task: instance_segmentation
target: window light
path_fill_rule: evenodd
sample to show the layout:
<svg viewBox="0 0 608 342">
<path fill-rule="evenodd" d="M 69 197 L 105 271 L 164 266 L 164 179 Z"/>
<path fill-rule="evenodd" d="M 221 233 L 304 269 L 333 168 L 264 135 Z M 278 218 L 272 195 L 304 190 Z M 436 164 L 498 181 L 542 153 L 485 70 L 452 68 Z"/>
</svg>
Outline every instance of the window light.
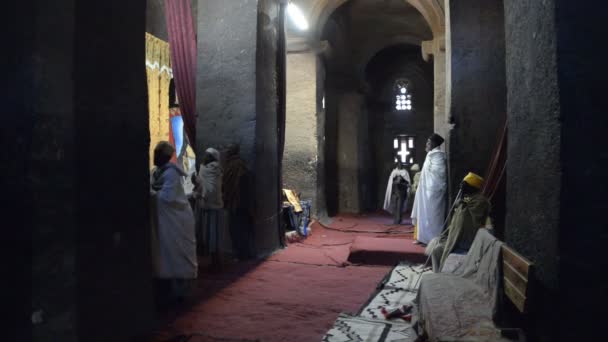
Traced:
<svg viewBox="0 0 608 342">
<path fill-rule="evenodd" d="M 308 22 L 302 12 L 298 6 L 290 2 L 287 7 L 287 12 L 291 19 L 298 29 L 305 31 L 309 29 L 309 25 Z"/>
</svg>

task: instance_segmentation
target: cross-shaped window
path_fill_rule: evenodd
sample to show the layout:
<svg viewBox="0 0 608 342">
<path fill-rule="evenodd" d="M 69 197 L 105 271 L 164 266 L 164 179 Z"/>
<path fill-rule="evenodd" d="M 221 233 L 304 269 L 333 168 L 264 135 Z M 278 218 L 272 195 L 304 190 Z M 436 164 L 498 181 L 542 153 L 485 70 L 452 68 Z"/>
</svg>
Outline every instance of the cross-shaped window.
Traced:
<svg viewBox="0 0 608 342">
<path fill-rule="evenodd" d="M 399 135 L 394 138 L 394 142 L 393 147 L 395 158 L 395 162 L 400 162 L 406 165 L 410 165 L 415 163 L 415 144 L 414 146 L 415 137 L 406 135 Z"/>
</svg>

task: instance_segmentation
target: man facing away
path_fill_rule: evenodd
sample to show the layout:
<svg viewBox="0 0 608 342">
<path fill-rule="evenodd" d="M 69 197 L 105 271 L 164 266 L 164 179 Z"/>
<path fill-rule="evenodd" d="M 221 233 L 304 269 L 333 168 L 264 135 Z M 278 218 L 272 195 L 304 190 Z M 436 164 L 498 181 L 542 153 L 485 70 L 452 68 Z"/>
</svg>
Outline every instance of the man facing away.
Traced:
<svg viewBox="0 0 608 342">
<path fill-rule="evenodd" d="M 224 207 L 228 212 L 228 226 L 235 254 L 239 260 L 245 260 L 254 256 L 253 215 L 254 206 L 251 185 L 251 174 L 248 169 L 246 162 L 240 157 L 240 148 L 238 144 L 233 144 L 228 147 L 226 151 L 222 186 Z"/>
<path fill-rule="evenodd" d="M 387 211 L 393 213 L 394 220 L 393 221 L 394 224 L 401 224 L 403 212 L 407 209 L 407 204 L 409 184 L 411 183 L 409 174 L 401 162 L 397 162 L 395 169 L 391 173 L 389 177 L 383 208 Z"/>
<path fill-rule="evenodd" d="M 164 140 L 156 145 L 154 152 L 154 163 L 156 167 L 152 170 L 150 182 L 151 186 L 150 193 L 153 206 L 153 234 L 154 242 L 153 247 L 155 259 L 155 272 L 163 287 L 170 286 L 173 297 L 178 300 L 182 299 L 186 296 L 190 281 L 197 277 L 196 241 L 195 236 L 195 222 L 191 207 L 185 194 L 183 185 L 184 179 L 187 174 L 174 164 L 170 162 L 174 149 L 172 145 Z"/>
<path fill-rule="evenodd" d="M 457 200 L 448 228 L 432 243 L 427 248 L 427 254 L 431 255 L 434 272 L 440 272 L 449 254 L 453 252 L 458 252 L 463 253 L 469 250 L 476 235 L 478 229 L 485 226 L 490 212 L 490 202 L 481 192 L 484 179 L 471 171 L 463 180 L 461 184 L 461 189 L 462 197 Z"/>
<path fill-rule="evenodd" d="M 220 152 L 213 148 L 208 148 L 203 155 L 203 161 L 199 170 L 198 175 L 193 175 L 192 180 L 195 185 L 196 208 L 197 212 L 197 234 L 199 239 L 205 243 L 199 244 L 199 254 L 211 254 L 211 265 L 214 270 L 218 270 L 220 266 L 220 253 L 223 229 L 222 228 L 223 203 L 222 194 L 222 169 L 220 165 Z"/>
<path fill-rule="evenodd" d="M 412 211 L 412 220 L 417 229 L 417 235 L 414 243 L 421 244 L 427 244 L 442 232 L 445 217 L 447 184 L 447 169 L 445 153 L 440 150 L 440 146 L 444 143 L 444 139 L 437 134 L 433 134 L 428 138 L 426 146 L 427 155 L 423 165 Z"/>
</svg>

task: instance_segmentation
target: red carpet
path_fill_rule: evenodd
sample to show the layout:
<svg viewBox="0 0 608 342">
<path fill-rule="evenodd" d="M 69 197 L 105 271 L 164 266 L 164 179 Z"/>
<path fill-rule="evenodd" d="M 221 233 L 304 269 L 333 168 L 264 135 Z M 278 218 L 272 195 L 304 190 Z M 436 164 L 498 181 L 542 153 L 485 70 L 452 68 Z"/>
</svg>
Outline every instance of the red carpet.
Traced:
<svg viewBox="0 0 608 342">
<path fill-rule="evenodd" d="M 334 229 L 346 232 L 354 232 L 396 234 L 409 234 L 413 233 L 413 227 L 409 218 L 403 220 L 403 225 L 394 225 L 392 217 L 385 214 L 373 214 L 371 215 L 340 215 L 332 219 L 332 222 L 326 227 L 330 229 Z"/>
<path fill-rule="evenodd" d="M 358 237 L 388 237 L 401 244 L 411 245 L 407 226 L 394 227 L 384 225 L 386 217 L 365 217 L 357 221 L 356 217 L 349 217 L 342 220 L 338 219 L 333 221 L 354 223 L 361 232 L 347 232 L 332 227 L 328 229 L 318 224 L 312 225 L 312 235 L 301 243 L 292 244 L 263 261 L 237 264 L 230 267 L 221 274 L 200 274 L 194 296 L 190 303 L 176 311 L 166 314 L 160 325 L 160 329 L 153 334 L 152 341 L 179 341 L 178 336 L 199 333 L 199 337 L 194 335 L 189 341 L 215 341 L 219 340 L 262 341 L 319 341 L 331 326 L 340 312 L 356 312 L 366 301 L 377 285 L 391 268 L 387 266 L 352 266 L 347 260 L 352 242 Z"/>
</svg>

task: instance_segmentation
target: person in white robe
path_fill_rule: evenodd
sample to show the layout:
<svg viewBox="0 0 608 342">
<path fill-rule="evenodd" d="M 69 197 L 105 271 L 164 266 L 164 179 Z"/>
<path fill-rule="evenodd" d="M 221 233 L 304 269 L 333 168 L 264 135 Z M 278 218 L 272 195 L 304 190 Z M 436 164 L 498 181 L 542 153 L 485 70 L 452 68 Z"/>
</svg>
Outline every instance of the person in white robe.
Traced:
<svg viewBox="0 0 608 342">
<path fill-rule="evenodd" d="M 395 168 L 391 173 L 388 180 L 383 207 L 384 210 L 394 215 L 394 224 L 400 224 L 401 222 L 402 213 L 406 211 L 407 207 L 407 196 L 409 184 L 411 184 L 410 175 L 401 162 L 398 162 Z M 402 182 L 407 182 L 405 183 L 395 184 L 395 180 Z"/>
<path fill-rule="evenodd" d="M 417 229 L 417 235 L 414 243 L 428 244 L 433 238 L 441 234 L 444 224 L 446 212 L 447 190 L 447 175 L 446 154 L 439 149 L 445 140 L 437 134 L 433 134 L 427 141 L 426 150 L 428 153 L 423 165 L 412 211 L 412 220 Z"/>
<path fill-rule="evenodd" d="M 157 278 L 170 281 L 173 296 L 177 299 L 183 299 L 187 292 L 192 280 L 197 278 L 198 269 L 196 252 L 195 223 L 193 212 L 184 190 L 184 179 L 187 174 L 175 164 L 170 162 L 174 149 L 172 145 L 165 141 L 160 141 L 154 151 L 154 161 L 155 167 L 151 172 L 151 184 L 150 191 L 152 203 L 153 227 L 153 244 L 155 272 Z"/>
</svg>

